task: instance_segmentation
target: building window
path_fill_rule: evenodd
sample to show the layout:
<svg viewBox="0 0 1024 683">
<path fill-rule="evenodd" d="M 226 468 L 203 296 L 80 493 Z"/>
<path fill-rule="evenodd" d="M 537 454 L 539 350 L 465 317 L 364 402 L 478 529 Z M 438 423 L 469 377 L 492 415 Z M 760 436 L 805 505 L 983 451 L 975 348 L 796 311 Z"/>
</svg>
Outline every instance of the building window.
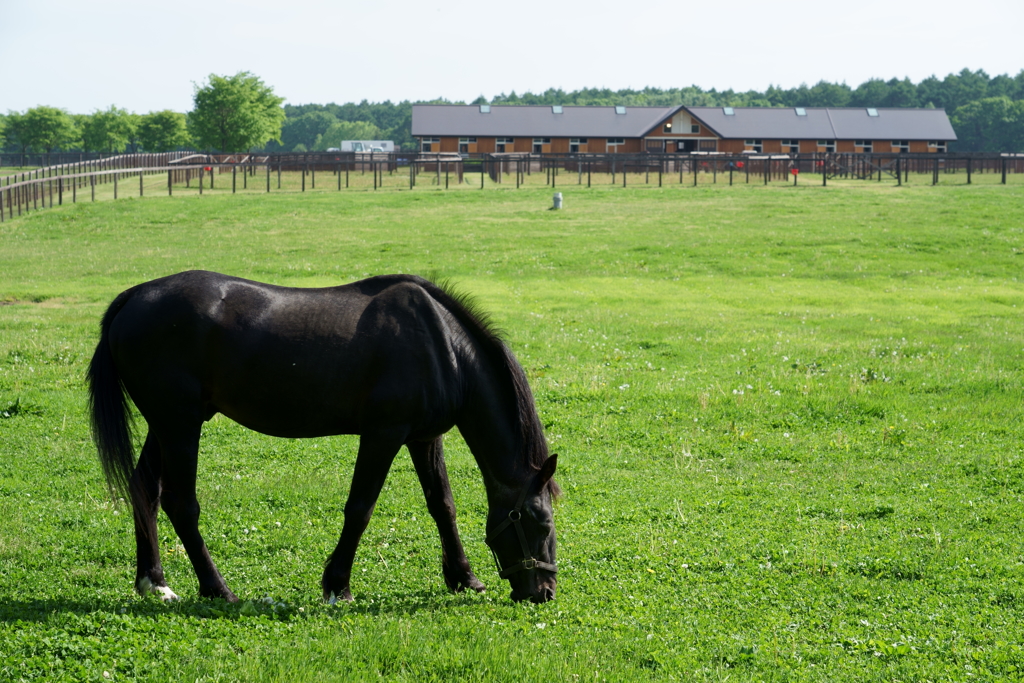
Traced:
<svg viewBox="0 0 1024 683">
<path fill-rule="evenodd" d="M 483 104 L 479 105 L 479 112 L 482 114 L 489 114 L 491 111 L 491 106 L 488 104 Z"/>
<path fill-rule="evenodd" d="M 723 111 L 724 115 L 729 116 L 733 116 L 735 112 L 733 107 L 723 107 Z"/>
<path fill-rule="evenodd" d="M 759 153 L 763 151 L 763 145 L 761 139 L 749 139 L 744 141 L 745 147 L 746 147 L 755 152 Z"/>
<path fill-rule="evenodd" d="M 552 139 L 548 138 L 533 138 L 533 153 L 539 154 L 544 153 L 543 145 L 550 145 Z"/>
<path fill-rule="evenodd" d="M 802 107 L 795 107 L 795 112 L 797 116 L 807 116 L 806 109 Z"/>
<path fill-rule="evenodd" d="M 496 153 L 506 153 L 506 146 L 513 147 L 514 145 L 514 138 L 508 137 L 497 137 L 496 140 Z"/>
<path fill-rule="evenodd" d="M 672 132 L 672 129 L 673 125 L 671 121 L 669 121 L 664 124 L 663 129 L 663 133 L 667 134 Z"/>
<path fill-rule="evenodd" d="M 867 108 L 867 113 L 869 117 L 878 117 L 879 115 L 878 110 L 875 108 Z"/>
<path fill-rule="evenodd" d="M 785 140 L 785 139 L 781 141 L 781 145 L 783 148 L 783 152 L 790 153 L 799 153 L 799 141 L 794 139 Z"/>
<path fill-rule="evenodd" d="M 932 147 L 937 152 L 944 153 L 947 151 L 946 142 L 944 141 L 929 141 L 927 146 L 931 149 Z"/>
<path fill-rule="evenodd" d="M 440 138 L 421 138 L 421 152 L 440 152 Z"/>
<path fill-rule="evenodd" d="M 561 105 L 553 105 L 552 108 L 552 113 L 555 114 L 562 114 L 563 112 L 563 106 Z"/>
<path fill-rule="evenodd" d="M 699 134 L 700 132 L 700 125 L 698 124 L 691 124 L 690 130 L 691 134 Z"/>
<path fill-rule="evenodd" d="M 467 154 L 471 152 L 469 145 L 476 145 L 477 141 L 476 137 L 464 137 L 459 139 L 459 152 L 463 154 Z"/>
<path fill-rule="evenodd" d="M 615 113 L 618 115 L 622 115 L 626 114 L 626 107 L 620 105 L 615 107 Z"/>
<path fill-rule="evenodd" d="M 823 151 L 827 153 L 834 153 L 836 148 L 834 140 L 818 140 L 817 145 L 819 149 L 823 148 Z"/>
<path fill-rule="evenodd" d="M 580 145 L 585 145 L 589 142 L 587 138 L 576 138 L 574 139 L 570 139 L 570 144 L 569 149 L 570 153 L 575 154 L 580 152 Z"/>
<path fill-rule="evenodd" d="M 855 148 L 859 148 L 858 151 L 866 153 L 871 153 L 873 150 L 872 141 L 868 140 L 855 140 Z"/>
<path fill-rule="evenodd" d="M 892 141 L 892 146 L 897 152 L 902 153 L 907 153 L 910 151 L 909 146 L 909 141 L 905 140 L 896 141 Z"/>
</svg>

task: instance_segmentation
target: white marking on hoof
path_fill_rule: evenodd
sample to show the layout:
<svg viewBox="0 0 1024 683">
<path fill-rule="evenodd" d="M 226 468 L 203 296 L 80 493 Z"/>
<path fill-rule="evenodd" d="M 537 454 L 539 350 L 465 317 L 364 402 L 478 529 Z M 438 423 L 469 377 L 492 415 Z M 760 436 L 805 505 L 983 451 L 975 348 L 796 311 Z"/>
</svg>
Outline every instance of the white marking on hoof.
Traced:
<svg viewBox="0 0 1024 683">
<path fill-rule="evenodd" d="M 150 594 L 157 595 L 161 601 L 166 602 L 180 599 L 168 586 L 157 586 L 147 577 L 143 577 L 137 584 L 136 589 L 139 594 L 144 597 Z"/>
<path fill-rule="evenodd" d="M 334 592 L 332 591 L 328 600 L 328 605 L 333 605 L 337 604 L 337 598 Z"/>
</svg>

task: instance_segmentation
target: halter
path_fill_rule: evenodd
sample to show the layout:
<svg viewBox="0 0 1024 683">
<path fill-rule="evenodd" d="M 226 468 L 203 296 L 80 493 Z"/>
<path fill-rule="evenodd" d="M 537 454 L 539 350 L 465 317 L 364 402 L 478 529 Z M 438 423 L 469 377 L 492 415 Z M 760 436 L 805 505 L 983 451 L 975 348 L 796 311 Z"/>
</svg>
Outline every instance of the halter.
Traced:
<svg viewBox="0 0 1024 683">
<path fill-rule="evenodd" d="M 499 524 L 485 539 L 492 552 L 500 578 L 506 578 L 520 571 L 527 571 L 542 569 L 553 573 L 557 572 L 556 565 L 536 559 L 530 553 L 521 522 L 521 511 L 529 488 L 528 484 L 523 490 L 514 508 L 509 512 L 508 517 Z M 523 554 L 523 559 L 516 563 L 503 569 L 496 553 L 491 545 L 492 541 L 509 526 L 514 526 L 518 537 Z"/>
</svg>

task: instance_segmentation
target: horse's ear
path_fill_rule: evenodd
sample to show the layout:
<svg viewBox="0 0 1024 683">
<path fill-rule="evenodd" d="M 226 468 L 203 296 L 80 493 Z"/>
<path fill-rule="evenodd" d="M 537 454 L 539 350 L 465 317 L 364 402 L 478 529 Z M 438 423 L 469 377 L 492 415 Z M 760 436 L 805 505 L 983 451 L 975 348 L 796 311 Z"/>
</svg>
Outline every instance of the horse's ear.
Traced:
<svg viewBox="0 0 1024 683">
<path fill-rule="evenodd" d="M 553 454 L 542 464 L 539 476 L 539 481 L 541 485 L 546 484 L 553 476 L 555 472 L 557 464 L 557 454 Z"/>
</svg>

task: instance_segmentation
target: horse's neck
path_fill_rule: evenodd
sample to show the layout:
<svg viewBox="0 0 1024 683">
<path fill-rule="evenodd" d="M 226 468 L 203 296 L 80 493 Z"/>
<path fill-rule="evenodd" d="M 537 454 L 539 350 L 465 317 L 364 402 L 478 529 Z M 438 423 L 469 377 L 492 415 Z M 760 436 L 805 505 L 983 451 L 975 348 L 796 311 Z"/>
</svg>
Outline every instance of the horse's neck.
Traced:
<svg viewBox="0 0 1024 683">
<path fill-rule="evenodd" d="M 463 411 L 463 419 L 459 421 L 458 426 L 482 472 L 489 497 L 504 496 L 510 492 L 519 491 L 528 482 L 532 472 L 522 448 L 517 409 L 514 400 L 502 396 L 494 388 L 499 384 L 492 382 L 482 382 L 469 396 Z"/>
</svg>

